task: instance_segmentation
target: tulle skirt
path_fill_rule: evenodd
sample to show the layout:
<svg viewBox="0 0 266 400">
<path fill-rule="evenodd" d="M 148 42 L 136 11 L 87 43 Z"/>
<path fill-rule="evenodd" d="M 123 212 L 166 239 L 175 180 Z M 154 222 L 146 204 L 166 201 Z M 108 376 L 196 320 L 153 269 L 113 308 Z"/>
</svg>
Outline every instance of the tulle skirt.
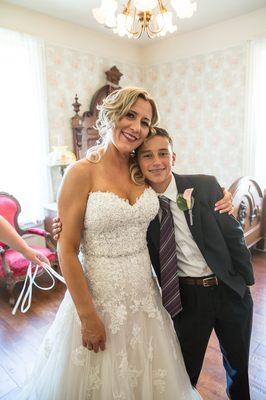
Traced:
<svg viewBox="0 0 266 400">
<path fill-rule="evenodd" d="M 117 328 L 107 329 L 110 324 L 109 315 L 104 313 L 101 317 L 106 327 L 107 338 L 106 350 L 95 353 L 84 348 L 81 343 L 80 323 L 72 299 L 67 291 L 55 319 L 44 339 L 30 380 L 18 397 L 22 400 L 138 400 L 197 400 L 201 398 L 197 391 L 192 388 L 185 368 L 179 344 L 174 331 L 171 319 L 161 304 L 159 292 L 156 301 L 158 308 L 155 313 L 153 309 L 142 311 L 131 306 L 126 317 L 121 309 L 121 324 Z"/>
</svg>

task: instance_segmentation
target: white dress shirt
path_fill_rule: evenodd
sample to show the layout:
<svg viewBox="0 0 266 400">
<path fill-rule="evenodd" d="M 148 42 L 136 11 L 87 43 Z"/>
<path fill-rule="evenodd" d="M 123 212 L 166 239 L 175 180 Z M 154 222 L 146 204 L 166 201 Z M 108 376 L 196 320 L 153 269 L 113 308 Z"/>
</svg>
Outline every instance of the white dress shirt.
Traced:
<svg viewBox="0 0 266 400">
<path fill-rule="evenodd" d="M 159 196 L 164 196 L 170 199 L 170 209 L 172 213 L 174 222 L 176 246 L 177 250 L 178 268 L 178 275 L 181 276 L 200 277 L 214 274 L 208 266 L 197 245 L 190 231 L 183 211 L 181 211 L 177 205 L 177 197 L 178 193 L 174 176 L 172 175 L 171 181 L 164 193 L 158 193 Z M 159 210 L 159 218 L 161 218 L 161 210 Z"/>
</svg>

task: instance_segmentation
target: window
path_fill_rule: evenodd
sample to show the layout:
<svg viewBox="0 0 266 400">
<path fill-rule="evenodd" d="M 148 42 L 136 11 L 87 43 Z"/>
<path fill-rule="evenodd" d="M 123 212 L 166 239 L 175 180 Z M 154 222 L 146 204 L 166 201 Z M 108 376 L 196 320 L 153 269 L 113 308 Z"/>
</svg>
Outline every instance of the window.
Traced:
<svg viewBox="0 0 266 400">
<path fill-rule="evenodd" d="M 49 172 L 46 162 L 48 150 L 48 140 L 47 117 L 44 71 L 44 51 L 43 44 L 36 39 L 20 33 L 0 28 L 0 111 L 1 115 L 0 124 L 0 191 L 5 191 L 15 196 L 21 204 L 22 212 L 20 222 L 26 222 L 39 220 L 43 217 L 42 212 L 44 203 L 50 202 L 50 187 Z"/>
<path fill-rule="evenodd" d="M 266 38 L 262 38 L 251 43 L 250 48 L 250 68 L 248 94 L 247 127 L 246 132 L 245 155 L 245 162 L 244 169 L 246 174 L 253 176 L 260 183 L 262 188 L 266 188 L 266 115 L 266 65 Z"/>
</svg>

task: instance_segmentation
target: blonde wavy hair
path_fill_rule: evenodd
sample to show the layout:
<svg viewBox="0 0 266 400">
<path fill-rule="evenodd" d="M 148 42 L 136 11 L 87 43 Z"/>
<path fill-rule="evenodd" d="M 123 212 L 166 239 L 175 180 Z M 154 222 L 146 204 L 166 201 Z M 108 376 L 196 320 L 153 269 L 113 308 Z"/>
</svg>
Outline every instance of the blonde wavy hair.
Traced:
<svg viewBox="0 0 266 400">
<path fill-rule="evenodd" d="M 96 128 L 98 129 L 100 137 L 98 144 L 88 149 L 86 156 L 88 160 L 95 163 L 99 162 L 106 148 L 108 141 L 109 134 L 115 126 L 118 121 L 126 115 L 132 106 L 137 100 L 139 97 L 147 101 L 151 104 L 152 109 L 151 130 L 159 122 L 159 115 L 156 104 L 152 96 L 147 91 L 142 88 L 134 87 L 125 87 L 117 90 L 108 95 L 103 101 L 103 103 L 97 107 L 99 111 L 98 118 L 96 122 Z"/>
<path fill-rule="evenodd" d="M 138 185 L 143 185 L 145 182 L 145 178 L 143 175 L 139 166 L 138 159 L 138 151 L 141 146 L 135 150 L 134 154 L 131 155 L 129 163 L 130 167 L 130 175 L 133 182 Z M 166 137 L 168 140 L 173 151 L 173 142 L 171 137 L 167 131 L 164 129 L 156 126 L 151 129 L 150 129 L 149 133 L 147 137 L 144 141 L 144 143 L 149 140 L 156 136 Z"/>
</svg>

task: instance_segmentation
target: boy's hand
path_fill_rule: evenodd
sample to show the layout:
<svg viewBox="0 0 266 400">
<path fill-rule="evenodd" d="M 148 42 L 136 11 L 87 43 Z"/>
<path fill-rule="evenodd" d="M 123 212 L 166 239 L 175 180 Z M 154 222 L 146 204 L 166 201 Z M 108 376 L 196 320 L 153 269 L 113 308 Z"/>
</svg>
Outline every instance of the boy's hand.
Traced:
<svg viewBox="0 0 266 400">
<path fill-rule="evenodd" d="M 52 229 L 53 239 L 57 241 L 59 240 L 60 234 L 62 230 L 62 224 L 59 217 L 53 219 Z"/>
<path fill-rule="evenodd" d="M 228 212 L 229 216 L 230 215 L 233 213 L 234 209 L 232 202 L 232 194 L 224 188 L 222 188 L 224 195 L 224 197 L 215 204 L 215 211 L 219 211 L 219 213 L 224 213 Z"/>
</svg>

